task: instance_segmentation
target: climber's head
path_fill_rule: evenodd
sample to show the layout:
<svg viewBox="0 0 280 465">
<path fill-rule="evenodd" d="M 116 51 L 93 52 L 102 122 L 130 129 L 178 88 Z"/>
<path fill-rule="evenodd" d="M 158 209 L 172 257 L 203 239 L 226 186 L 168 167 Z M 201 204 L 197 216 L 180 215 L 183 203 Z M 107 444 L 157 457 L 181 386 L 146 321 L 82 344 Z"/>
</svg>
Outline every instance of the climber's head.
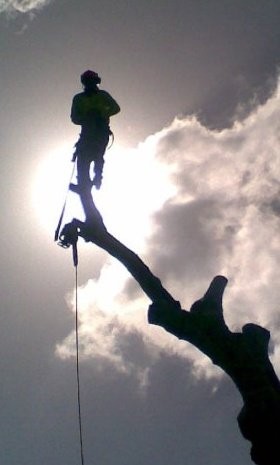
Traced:
<svg viewBox="0 0 280 465">
<path fill-rule="evenodd" d="M 96 87 L 97 85 L 101 83 L 101 79 L 97 73 L 91 70 L 88 70 L 81 74 L 81 82 L 85 89 L 97 88 Z"/>
</svg>

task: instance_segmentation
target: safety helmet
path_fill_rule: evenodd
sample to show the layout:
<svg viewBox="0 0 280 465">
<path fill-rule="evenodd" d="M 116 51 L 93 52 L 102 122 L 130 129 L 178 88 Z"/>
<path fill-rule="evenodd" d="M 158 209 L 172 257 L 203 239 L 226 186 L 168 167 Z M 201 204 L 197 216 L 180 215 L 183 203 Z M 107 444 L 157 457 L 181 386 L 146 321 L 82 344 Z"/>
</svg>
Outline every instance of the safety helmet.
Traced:
<svg viewBox="0 0 280 465">
<path fill-rule="evenodd" d="M 102 83 L 101 82 L 101 79 L 97 73 L 91 70 L 88 70 L 84 72 L 81 74 L 80 80 L 81 78 L 81 83 L 85 86 L 89 83 L 95 82 L 93 83 L 98 84 Z"/>
</svg>

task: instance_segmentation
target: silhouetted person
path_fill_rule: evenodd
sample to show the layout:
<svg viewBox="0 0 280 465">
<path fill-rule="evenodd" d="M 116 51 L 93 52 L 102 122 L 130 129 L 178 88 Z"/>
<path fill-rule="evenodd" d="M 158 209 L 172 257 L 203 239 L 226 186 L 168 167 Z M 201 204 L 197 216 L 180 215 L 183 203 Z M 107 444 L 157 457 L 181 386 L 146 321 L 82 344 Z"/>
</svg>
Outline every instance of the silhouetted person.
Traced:
<svg viewBox="0 0 280 465">
<path fill-rule="evenodd" d="M 118 104 L 106 90 L 100 90 L 98 86 L 101 82 L 99 75 L 93 71 L 87 70 L 81 76 L 81 82 L 84 88 L 84 91 L 74 96 L 72 103 L 71 114 L 71 119 L 73 123 L 81 126 L 81 130 L 80 137 L 76 145 L 76 150 L 73 156 L 74 160 L 77 156 L 77 169 L 78 185 L 82 188 L 93 184 L 98 190 L 101 186 L 104 161 L 104 155 L 109 139 L 111 133 L 109 125 L 109 121 L 111 116 L 116 114 L 121 110 Z M 94 177 L 92 181 L 90 174 L 90 167 L 92 162 L 94 162 Z"/>
</svg>

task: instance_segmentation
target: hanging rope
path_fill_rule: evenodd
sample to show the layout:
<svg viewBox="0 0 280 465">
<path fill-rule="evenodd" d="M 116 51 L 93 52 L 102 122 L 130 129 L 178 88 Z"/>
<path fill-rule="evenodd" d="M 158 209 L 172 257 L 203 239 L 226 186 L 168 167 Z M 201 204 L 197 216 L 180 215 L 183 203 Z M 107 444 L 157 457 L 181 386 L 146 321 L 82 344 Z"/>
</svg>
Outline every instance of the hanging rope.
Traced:
<svg viewBox="0 0 280 465">
<path fill-rule="evenodd" d="M 75 332 L 76 354 L 76 369 L 77 391 L 78 414 L 79 432 L 80 451 L 81 465 L 84 465 L 83 438 L 82 422 L 81 405 L 80 382 L 79 357 L 79 329 L 78 306 L 78 252 L 77 248 L 78 236 L 78 231 L 76 226 L 72 223 L 65 225 L 61 233 L 60 232 L 62 222 L 67 202 L 69 188 L 75 169 L 75 160 L 74 156 L 72 160 L 74 163 L 63 207 L 55 233 L 55 241 L 59 240 L 58 244 L 64 248 L 72 247 L 72 252 L 73 264 L 75 268 Z"/>
<path fill-rule="evenodd" d="M 79 361 L 79 342 L 78 319 L 78 268 L 77 266 L 78 262 L 74 257 L 77 256 L 77 247 L 75 252 L 73 244 L 73 256 L 74 260 L 75 272 L 75 322 L 76 344 L 76 365 L 77 387 L 78 413 L 79 427 L 80 451 L 81 465 L 84 465 L 83 441 L 82 421 L 81 408 L 80 382 Z"/>
<path fill-rule="evenodd" d="M 59 220 L 55 231 L 54 240 L 56 242 L 58 240 L 61 226 L 63 219 L 66 207 L 69 190 L 69 186 L 72 180 L 74 174 L 75 168 L 75 164 L 76 166 L 75 160 L 71 160 L 74 162 L 71 174 L 67 188 L 67 193 L 66 191 L 64 202 Z"/>
</svg>

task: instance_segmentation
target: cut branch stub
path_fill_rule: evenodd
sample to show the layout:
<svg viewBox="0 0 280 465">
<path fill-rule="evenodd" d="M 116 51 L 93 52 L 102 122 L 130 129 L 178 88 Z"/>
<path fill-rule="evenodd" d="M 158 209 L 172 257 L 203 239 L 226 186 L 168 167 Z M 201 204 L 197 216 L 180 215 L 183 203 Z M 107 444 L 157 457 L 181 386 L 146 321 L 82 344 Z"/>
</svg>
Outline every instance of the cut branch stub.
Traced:
<svg viewBox="0 0 280 465">
<path fill-rule="evenodd" d="M 166 305 L 160 308 L 156 302 L 149 307 L 148 319 L 150 323 L 159 325 L 176 336 L 193 344 L 211 359 L 213 363 L 219 366 L 231 377 L 238 389 L 244 401 L 244 405 L 238 417 L 239 427 L 244 437 L 252 442 L 251 454 L 252 460 L 259 465 L 279 465 L 280 461 L 279 445 L 280 415 L 280 384 L 268 356 L 269 331 L 255 324 L 251 323 L 244 326 L 241 333 L 232 333 L 224 323 L 222 304 L 222 296 L 227 280 L 219 275 L 212 282 L 204 297 L 193 304 L 189 312 L 179 309 L 175 312 Z"/>
</svg>

